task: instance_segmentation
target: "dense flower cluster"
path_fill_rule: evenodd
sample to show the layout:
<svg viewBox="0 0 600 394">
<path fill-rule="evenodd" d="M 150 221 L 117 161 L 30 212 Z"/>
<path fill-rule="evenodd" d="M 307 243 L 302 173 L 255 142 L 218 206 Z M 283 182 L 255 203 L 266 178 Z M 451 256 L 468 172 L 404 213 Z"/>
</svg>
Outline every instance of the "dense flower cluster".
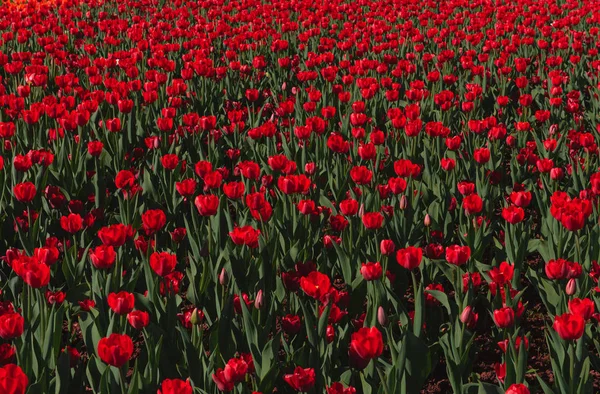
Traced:
<svg viewBox="0 0 600 394">
<path fill-rule="evenodd" d="M 454 393 L 589 393 L 595 390 L 592 371 L 600 371 L 598 331 L 600 299 L 599 266 L 600 128 L 600 5 L 597 1 L 483 0 L 373 0 L 316 2 L 305 0 L 14 0 L 0 4 L 0 393 L 273 393 L 414 393 L 444 373 Z M 552 381 L 534 371 L 529 349 L 542 343 L 554 375 Z M 481 351 L 496 359 L 488 374 L 475 373 Z M 529 330 L 541 311 L 546 314 L 546 328 Z M 500 352 L 477 348 L 482 343 L 496 343 Z"/>
</svg>

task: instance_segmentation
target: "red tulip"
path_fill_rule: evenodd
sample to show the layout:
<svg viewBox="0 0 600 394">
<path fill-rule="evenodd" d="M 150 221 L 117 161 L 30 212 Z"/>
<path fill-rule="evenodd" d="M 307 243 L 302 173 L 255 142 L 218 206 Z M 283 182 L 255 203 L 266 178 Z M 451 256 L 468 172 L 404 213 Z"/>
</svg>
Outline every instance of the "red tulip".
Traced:
<svg viewBox="0 0 600 394">
<path fill-rule="evenodd" d="M 78 214 L 70 214 L 67 216 L 61 216 L 60 222 L 62 229 L 72 234 L 73 234 L 79 231 L 83 228 L 83 221 L 82 217 Z"/>
<path fill-rule="evenodd" d="M 565 314 L 559 316 L 555 316 L 553 327 L 554 329 L 563 340 L 576 340 L 582 337 L 584 332 L 585 324 L 585 319 L 581 315 L 568 313 L 563 313 Z"/>
<path fill-rule="evenodd" d="M 146 312 L 137 310 L 131 312 L 127 314 L 127 319 L 130 325 L 137 330 L 141 330 L 149 324 L 149 314 Z"/>
<path fill-rule="evenodd" d="M 314 369 L 310 368 L 303 369 L 299 366 L 295 368 L 294 373 L 284 375 L 284 379 L 294 390 L 303 392 L 310 390 L 314 386 L 315 382 L 315 373 Z"/>
<path fill-rule="evenodd" d="M 159 209 L 149 210 L 142 214 L 142 225 L 145 232 L 149 235 L 151 235 L 161 230 L 166 224 L 166 217 L 165 212 Z"/>
<path fill-rule="evenodd" d="M 287 314 L 289 315 L 287 315 L 281 319 L 281 325 L 283 330 L 287 333 L 291 335 L 297 334 L 300 330 L 302 326 L 301 325 L 301 320 L 299 316 Z"/>
<path fill-rule="evenodd" d="M 451 245 L 446 248 L 445 256 L 447 261 L 451 264 L 460 266 L 465 264 L 469 260 L 471 252 L 469 246 Z"/>
<path fill-rule="evenodd" d="M 590 319 L 594 313 L 595 309 L 595 304 L 591 299 L 587 298 L 582 299 L 574 298 L 569 301 L 568 306 L 571 313 L 583 317 L 586 321 Z"/>
<path fill-rule="evenodd" d="M 360 271 L 363 278 L 367 281 L 379 280 L 383 275 L 383 271 L 380 262 L 368 262 L 362 264 Z"/>
<path fill-rule="evenodd" d="M 352 334 L 349 353 L 351 361 L 357 368 L 361 369 L 365 368 L 371 359 L 378 357 L 382 354 L 384 345 L 381 333 L 376 327 L 363 327 L 353 334 Z"/>
<path fill-rule="evenodd" d="M 311 297 L 319 300 L 323 299 L 327 295 L 328 295 L 331 289 L 331 284 L 330 279 L 328 276 L 317 271 L 313 271 L 300 279 L 300 286 L 305 293 Z"/>
<path fill-rule="evenodd" d="M 116 260 L 116 253 L 113 246 L 100 245 L 94 248 L 95 249 L 90 249 L 89 253 L 90 259 L 93 265 L 98 269 L 107 269 L 111 268 L 114 264 Z"/>
<path fill-rule="evenodd" d="M 29 381 L 27 376 L 20 367 L 14 364 L 8 364 L 0 368 L 0 392 L 4 394 L 25 394 Z"/>
<path fill-rule="evenodd" d="M 505 392 L 505 394 L 530 394 L 530 392 L 528 388 L 523 384 L 512 384 Z"/>
<path fill-rule="evenodd" d="M 198 195 L 194 202 L 196 207 L 198 211 L 201 216 L 212 216 L 216 214 L 218 210 L 219 206 L 219 198 L 215 195 Z"/>
<path fill-rule="evenodd" d="M 242 227 L 234 227 L 233 231 L 229 233 L 231 240 L 237 245 L 245 245 L 251 248 L 257 248 L 259 244 L 258 241 L 261 232 L 257 229 L 255 229 L 250 226 L 244 226 Z"/>
<path fill-rule="evenodd" d="M 129 231 L 128 227 L 123 224 L 119 223 L 110 226 L 102 227 L 98 232 L 98 236 L 103 244 L 108 246 L 119 247 L 125 244 Z"/>
<path fill-rule="evenodd" d="M 28 258 L 27 256 L 23 256 L 12 263 L 15 271 L 24 281 L 26 283 L 33 288 L 40 288 L 45 286 L 49 283 L 51 275 L 50 269 L 47 265 L 40 262 L 34 258 Z"/>
<path fill-rule="evenodd" d="M 471 194 L 463 199 L 462 205 L 464 210 L 467 215 L 472 215 L 481 212 L 483 206 L 483 202 L 481 198 L 476 194 Z"/>
<path fill-rule="evenodd" d="M 381 228 L 383 221 L 384 217 L 383 216 L 380 212 L 368 212 L 370 213 L 365 213 L 362 217 L 362 221 L 364 226 L 368 229 L 373 230 Z"/>
<path fill-rule="evenodd" d="M 218 389 L 219 390 L 225 392 L 231 391 L 235 387 L 234 383 L 227 380 L 224 375 L 224 370 L 220 368 L 215 371 L 215 372 L 212 376 L 212 378 L 216 385 Z"/>
<path fill-rule="evenodd" d="M 231 358 L 225 366 L 224 371 L 224 376 L 226 380 L 234 384 L 236 384 L 243 381 L 248 371 L 248 365 L 243 359 L 239 358 Z"/>
<path fill-rule="evenodd" d="M 28 203 L 32 201 L 35 197 L 36 193 L 36 189 L 35 185 L 31 182 L 26 182 L 22 183 L 19 183 L 15 185 L 13 189 L 13 193 L 15 197 L 19 202 Z"/>
<path fill-rule="evenodd" d="M 422 258 L 422 249 L 417 247 L 410 246 L 403 249 L 399 249 L 396 254 L 398 264 L 406 269 L 411 270 L 418 267 L 420 265 Z"/>
<path fill-rule="evenodd" d="M 517 206 L 510 206 L 502 209 L 502 216 L 508 223 L 512 224 L 516 224 L 522 222 L 524 218 L 525 214 L 524 210 L 521 208 Z"/>
<path fill-rule="evenodd" d="M 24 318 L 20 314 L 12 312 L 13 313 L 7 313 L 0 316 L 0 338 L 7 340 L 13 339 L 19 337 L 23 334 L 24 328 Z"/>
<path fill-rule="evenodd" d="M 385 239 L 380 242 L 380 249 L 382 254 L 388 256 L 386 255 L 391 255 L 394 253 L 395 249 L 395 245 L 393 241 L 388 239 Z"/>
<path fill-rule="evenodd" d="M 100 339 L 97 348 L 98 355 L 103 362 L 109 365 L 119 368 L 123 366 L 132 356 L 134 347 L 133 342 L 129 336 L 114 333 L 107 337 Z"/>
<path fill-rule="evenodd" d="M 496 324 L 499 328 L 506 328 L 511 327 L 514 323 L 514 310 L 508 307 L 504 307 L 493 311 L 494 320 Z"/>
<path fill-rule="evenodd" d="M 154 272 L 159 276 L 163 277 L 173 272 L 177 264 L 177 255 L 164 252 L 155 252 L 150 255 L 149 263 Z"/>
<path fill-rule="evenodd" d="M 134 294 L 122 291 L 118 293 L 110 293 L 107 298 L 108 305 L 116 314 L 121 315 L 125 315 L 129 313 L 133 310 L 135 302 Z"/>
<path fill-rule="evenodd" d="M 161 385 L 161 388 L 157 390 L 157 394 L 193 394 L 193 388 L 188 380 L 185 381 L 180 379 L 164 379 Z"/>
</svg>

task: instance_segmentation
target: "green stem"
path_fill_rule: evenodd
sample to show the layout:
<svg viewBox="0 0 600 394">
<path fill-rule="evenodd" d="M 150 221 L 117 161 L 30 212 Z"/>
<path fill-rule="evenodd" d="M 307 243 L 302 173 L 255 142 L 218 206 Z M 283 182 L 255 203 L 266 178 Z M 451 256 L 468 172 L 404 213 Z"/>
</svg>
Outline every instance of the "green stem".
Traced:
<svg viewBox="0 0 600 394">
<path fill-rule="evenodd" d="M 376 367 L 377 372 L 380 378 L 381 384 L 383 388 L 383 390 L 385 394 L 389 394 L 389 389 L 387 385 L 387 383 L 384 378 L 384 376 L 380 369 Z"/>
<path fill-rule="evenodd" d="M 570 342 L 569 345 L 570 377 L 570 386 L 569 393 L 574 394 L 575 394 L 575 377 L 574 373 L 575 367 L 575 342 Z"/>
</svg>

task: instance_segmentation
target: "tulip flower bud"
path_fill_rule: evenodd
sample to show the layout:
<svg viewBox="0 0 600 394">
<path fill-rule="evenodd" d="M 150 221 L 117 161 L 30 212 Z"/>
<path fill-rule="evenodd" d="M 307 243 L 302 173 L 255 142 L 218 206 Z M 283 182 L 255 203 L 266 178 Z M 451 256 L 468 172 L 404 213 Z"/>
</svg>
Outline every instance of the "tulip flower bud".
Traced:
<svg viewBox="0 0 600 394">
<path fill-rule="evenodd" d="M 460 316 L 460 321 L 465 324 L 468 324 L 471 320 L 473 315 L 473 311 L 471 306 L 466 306 L 463 310 Z"/>
<path fill-rule="evenodd" d="M 386 326 L 388 321 L 387 322 L 387 317 L 386 312 L 382 306 L 379 306 L 378 309 L 377 313 L 377 317 L 378 323 L 382 326 Z"/>
<path fill-rule="evenodd" d="M 256 309 L 261 309 L 264 304 L 264 300 L 263 291 L 261 290 L 259 290 L 256 296 L 256 297 L 254 305 Z"/>
<path fill-rule="evenodd" d="M 577 284 L 575 279 L 574 278 L 570 278 L 568 282 L 565 290 L 566 294 L 570 296 L 574 294 L 577 288 Z"/>
<path fill-rule="evenodd" d="M 362 218 L 364 214 L 364 204 L 361 204 L 360 208 L 359 209 L 358 214 L 359 218 Z"/>
<path fill-rule="evenodd" d="M 424 220 L 424 225 L 425 227 L 429 227 L 431 224 L 431 219 L 429 214 L 426 214 Z"/>
<path fill-rule="evenodd" d="M 405 195 L 402 195 L 401 199 L 400 200 L 399 207 L 401 210 L 405 210 L 406 209 L 408 205 L 408 201 Z"/>
<path fill-rule="evenodd" d="M 200 316 L 197 308 L 194 308 L 190 317 L 190 321 L 192 325 L 196 325 L 200 324 Z"/>
<path fill-rule="evenodd" d="M 226 271 L 225 268 L 223 268 L 219 276 L 219 282 L 222 286 L 226 286 L 228 283 L 228 276 Z"/>
<path fill-rule="evenodd" d="M 315 163 L 311 162 L 305 164 L 305 171 L 308 175 L 312 175 L 314 174 L 316 170 L 316 166 Z"/>
</svg>

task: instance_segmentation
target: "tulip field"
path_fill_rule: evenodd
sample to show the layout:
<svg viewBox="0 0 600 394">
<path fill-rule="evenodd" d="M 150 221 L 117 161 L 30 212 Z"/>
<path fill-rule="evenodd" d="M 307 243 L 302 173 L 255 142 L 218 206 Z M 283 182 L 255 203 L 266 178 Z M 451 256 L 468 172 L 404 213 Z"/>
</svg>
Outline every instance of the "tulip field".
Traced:
<svg viewBox="0 0 600 394">
<path fill-rule="evenodd" d="M 458 394 L 593 394 L 600 388 L 600 1 L 583 0 L 7 0 L 0 9 L 0 394 L 266 394 L 270 393 L 351 394 L 453 393 Z"/>
</svg>

